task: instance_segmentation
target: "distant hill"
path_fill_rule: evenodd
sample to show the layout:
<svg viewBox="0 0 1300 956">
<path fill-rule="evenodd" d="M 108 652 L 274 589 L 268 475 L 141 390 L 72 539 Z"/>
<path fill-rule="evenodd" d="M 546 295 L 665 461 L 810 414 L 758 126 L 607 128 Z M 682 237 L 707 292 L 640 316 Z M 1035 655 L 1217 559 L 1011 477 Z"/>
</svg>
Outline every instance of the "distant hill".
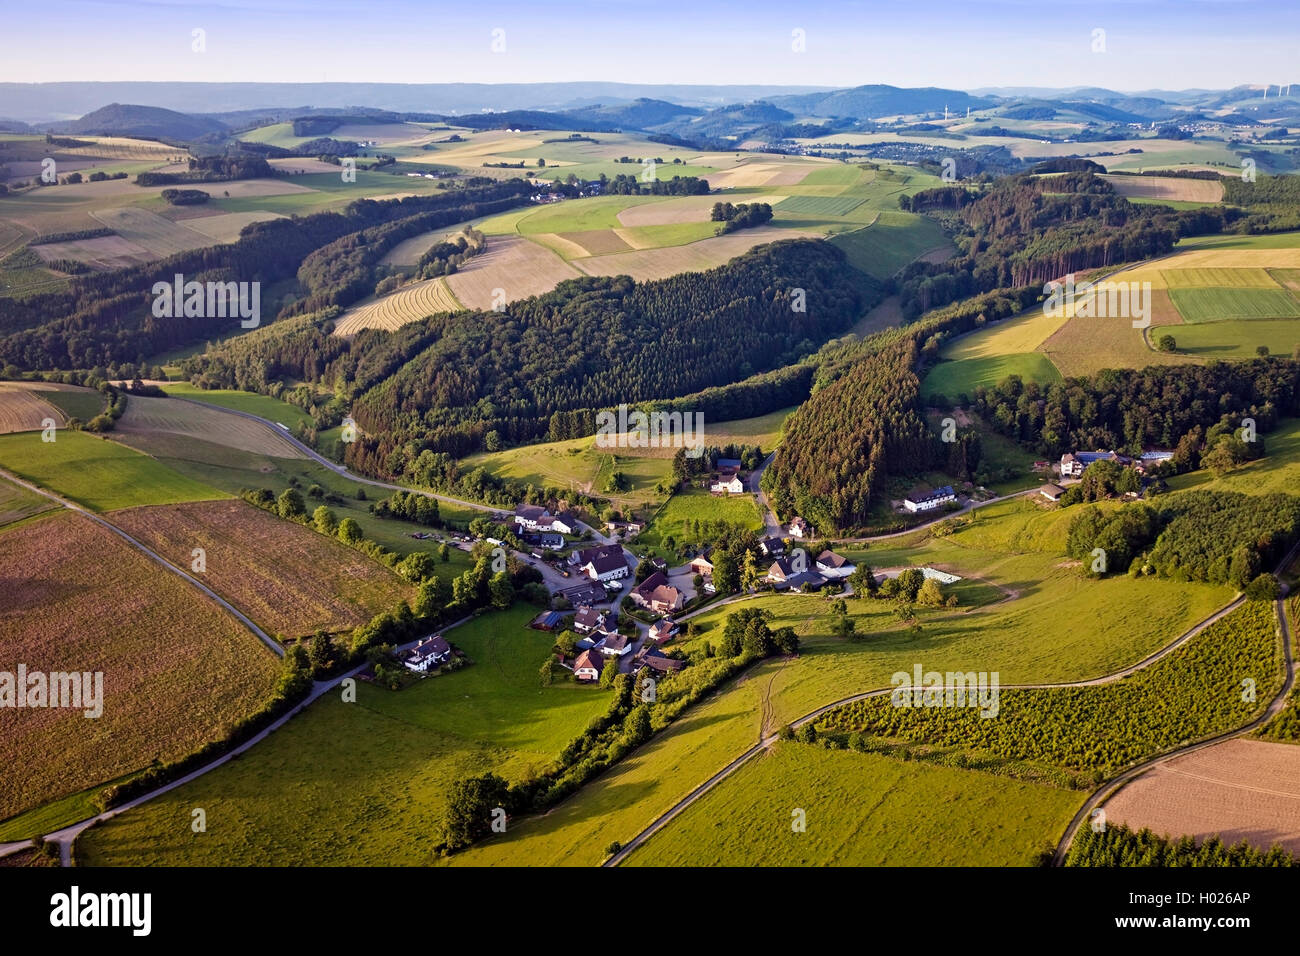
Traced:
<svg viewBox="0 0 1300 956">
<path fill-rule="evenodd" d="M 626 129 L 646 130 L 702 115 L 705 111 L 696 107 L 685 106 L 663 100 L 642 97 L 627 103 L 594 106 L 569 111 L 570 115 L 613 124 Z"/>
<path fill-rule="evenodd" d="M 998 101 L 989 97 L 977 97 L 962 91 L 937 88 L 902 88 L 877 84 L 823 93 L 803 94 L 771 98 L 771 103 L 797 114 L 831 117 L 853 117 L 864 119 L 944 111 L 945 107 L 954 113 L 972 109 L 984 109 L 996 105 Z"/>
<path fill-rule="evenodd" d="M 131 136 L 189 142 L 208 136 L 223 135 L 228 132 L 228 128 L 217 120 L 202 116 L 193 116 L 157 107 L 113 103 L 87 114 L 76 120 L 50 125 L 48 131 L 78 135 L 102 135 Z"/>
</svg>

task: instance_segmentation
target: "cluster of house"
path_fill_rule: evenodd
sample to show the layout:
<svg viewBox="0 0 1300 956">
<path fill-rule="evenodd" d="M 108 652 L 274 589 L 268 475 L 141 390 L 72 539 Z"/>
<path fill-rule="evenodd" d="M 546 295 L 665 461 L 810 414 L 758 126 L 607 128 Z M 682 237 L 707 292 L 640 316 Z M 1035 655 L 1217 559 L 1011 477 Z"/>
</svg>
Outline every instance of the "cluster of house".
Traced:
<svg viewBox="0 0 1300 956">
<path fill-rule="evenodd" d="M 582 636 L 578 643 L 579 653 L 572 666 L 576 680 L 589 681 L 598 680 L 605 666 L 618 666 L 617 662 L 631 652 L 635 639 L 618 633 L 616 629 L 616 613 L 586 606 L 578 609 L 573 624 L 574 631 Z M 645 666 L 660 673 L 668 673 L 685 667 L 685 662 L 668 656 L 659 650 L 659 646 L 673 639 L 679 632 L 677 625 L 666 617 L 651 627 L 647 643 L 633 655 L 633 670 Z"/>
<path fill-rule="evenodd" d="M 529 533 L 574 534 L 578 528 L 577 518 L 572 512 L 562 511 L 553 515 L 546 507 L 522 504 L 515 509 L 513 522 L 521 535 Z"/>
<path fill-rule="evenodd" d="M 633 589 L 630 596 L 637 605 L 658 614 L 669 614 L 680 610 L 685 602 L 685 594 L 679 589 L 671 585 L 666 575 L 661 571 L 655 571 L 639 585 Z"/>
<path fill-rule="evenodd" d="M 440 635 L 434 635 L 421 639 L 416 646 L 410 649 L 403 655 L 402 662 L 409 670 L 419 673 L 426 673 L 430 670 L 450 661 L 453 652 L 448 642 Z"/>
<path fill-rule="evenodd" d="M 903 507 L 910 513 L 927 512 L 943 506 L 958 499 L 952 486 L 946 485 L 936 489 L 915 489 L 907 494 L 903 500 Z"/>
<path fill-rule="evenodd" d="M 802 560 L 797 556 L 778 556 L 768 570 L 764 579 L 779 590 L 802 590 L 806 585 L 818 590 L 832 580 L 848 577 L 857 567 L 841 555 L 826 549 L 817 557 L 813 568 L 806 567 L 806 559 Z"/>
<path fill-rule="evenodd" d="M 742 494 L 746 489 L 740 476 L 741 464 L 740 460 L 719 458 L 716 463 L 716 472 L 709 486 L 710 492 L 715 495 L 730 494 Z"/>
<path fill-rule="evenodd" d="M 1148 469 L 1160 462 L 1171 459 L 1174 453 L 1167 450 L 1153 450 L 1145 452 L 1135 459 L 1112 451 L 1074 452 L 1064 454 L 1060 459 L 1059 471 L 1062 478 L 1079 478 L 1088 466 L 1098 461 L 1111 461 L 1123 467 L 1132 467 L 1144 476 Z"/>
</svg>

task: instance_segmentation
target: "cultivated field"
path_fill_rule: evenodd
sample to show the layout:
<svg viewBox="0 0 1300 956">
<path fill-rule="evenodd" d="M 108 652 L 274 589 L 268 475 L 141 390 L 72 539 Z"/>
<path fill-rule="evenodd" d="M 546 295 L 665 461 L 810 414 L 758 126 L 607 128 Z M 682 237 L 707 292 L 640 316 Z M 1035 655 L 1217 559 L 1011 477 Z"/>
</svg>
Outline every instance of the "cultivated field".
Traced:
<svg viewBox="0 0 1300 956">
<path fill-rule="evenodd" d="M 333 539 L 237 500 L 142 507 L 115 512 L 111 521 L 181 568 L 190 568 L 193 548 L 204 549 L 206 569 L 199 577 L 269 633 L 295 638 L 310 635 L 320 628 L 333 633 L 348 630 L 414 596 L 413 589 L 383 565 Z"/>
<path fill-rule="evenodd" d="M 156 257 L 149 249 L 120 236 L 106 236 L 98 238 L 43 244 L 31 248 L 46 262 L 62 259 L 68 259 L 82 262 L 97 270 L 107 271 L 153 261 Z"/>
<path fill-rule="evenodd" d="M 257 422 L 189 401 L 141 396 L 130 396 L 126 411 L 119 420 L 113 436 L 130 443 L 130 436 L 162 433 L 191 436 L 252 453 L 284 458 L 303 458 L 305 454 L 284 436 Z"/>
<path fill-rule="evenodd" d="M 114 231 L 129 242 L 144 248 L 151 254 L 160 258 L 212 244 L 208 237 L 184 225 L 174 222 L 150 211 L 133 207 L 121 207 L 92 213 L 93 218 Z"/>
<path fill-rule="evenodd" d="M 472 258 L 458 271 L 444 280 L 454 297 L 468 309 L 491 310 L 497 301 L 509 302 L 550 291 L 562 280 L 580 277 L 580 273 L 553 252 L 537 244 L 518 237 L 491 238 L 484 252 Z"/>
<path fill-rule="evenodd" d="M 3 479 L 0 479 L 0 528 L 32 516 L 59 507 L 56 503 L 44 497 Z"/>
<path fill-rule="evenodd" d="M 591 275 L 628 275 L 638 281 L 647 281 L 686 272 L 704 271 L 720 266 L 758 245 L 785 239 L 816 237 L 814 233 L 764 226 L 704 239 L 688 244 L 577 259 L 571 264 Z"/>
<path fill-rule="evenodd" d="M 1200 203 L 1217 203 L 1223 200 L 1223 186 L 1221 181 L 1175 177 L 1137 176 L 1111 176 L 1101 177 L 1113 185 L 1118 193 L 1130 199 L 1145 199 Z"/>
<path fill-rule="evenodd" d="M 1026 866 L 1059 837 L 1083 798 L 1079 792 L 968 770 L 787 742 L 747 764 L 731 778 L 705 796 L 629 856 L 626 866 Z M 806 832 L 792 830 L 792 809 L 803 809 Z M 959 839 L 961 832 L 980 835 L 975 839 Z"/>
<path fill-rule="evenodd" d="M 1232 287 L 1228 288 L 1170 288 L 1169 297 L 1186 323 L 1197 323 L 1231 319 L 1263 319 L 1300 318 L 1300 302 L 1287 290 L 1278 288 L 1270 289 Z"/>
<path fill-rule="evenodd" d="M 1198 843 L 1216 834 L 1228 845 L 1243 840 L 1264 851 L 1277 842 L 1294 854 L 1300 851 L 1300 746 L 1256 740 L 1234 739 L 1166 761 L 1129 783 L 1103 805 L 1109 822 L 1126 824 L 1134 829 L 1147 828 L 1158 834 L 1195 837 Z"/>
<path fill-rule="evenodd" d="M 393 330 L 405 324 L 441 312 L 459 311 L 462 307 L 447 287 L 445 278 L 439 277 L 411 284 L 381 298 L 357 306 L 347 311 L 335 324 L 334 335 L 352 335 L 364 328 L 377 328 Z"/>
<path fill-rule="evenodd" d="M 176 382 L 166 385 L 164 390 L 171 395 L 251 414 L 291 428 L 299 424 L 312 425 L 312 420 L 309 414 L 296 406 L 269 396 L 236 390 L 216 389 L 201 389 L 184 382 Z"/>
<path fill-rule="evenodd" d="M 223 493 L 177 473 L 154 459 L 121 444 L 95 437 L 85 432 L 64 430 L 57 433 L 55 442 L 42 442 L 39 435 L 27 433 L 0 436 L 0 466 L 33 483 L 95 511 L 106 511 L 138 505 L 214 499 L 225 497 Z"/>
<path fill-rule="evenodd" d="M 1024 380 L 1047 384 L 1063 380 L 1061 374 L 1047 357 L 1038 352 L 1027 352 L 943 362 L 935 366 L 926 377 L 922 385 L 922 395 L 927 398 L 939 394 L 955 401 L 959 395 L 973 396 L 977 386 L 998 384 L 1010 375 L 1018 375 Z"/>
<path fill-rule="evenodd" d="M 467 669 L 425 680 L 397 693 L 360 683 L 356 703 L 343 703 L 330 693 L 242 758 L 86 833 L 78 843 L 78 861 L 89 864 L 342 865 L 350 864 L 425 865 L 434 862 L 432 851 L 449 788 L 458 777 L 494 772 L 514 782 L 540 770 L 608 703 L 608 692 L 565 683 L 546 688 L 538 686 L 537 670 L 554 637 L 524 627 L 536 610 L 521 607 L 487 615 L 445 634 L 474 661 Z M 198 836 L 173 822 L 195 805 L 208 810 L 209 832 Z"/>
<path fill-rule="evenodd" d="M 0 578 L 6 598 L 0 608 L 0 644 L 6 660 L 34 671 L 103 672 L 103 716 L 88 720 L 80 709 L 44 708 L 0 711 L 0 764 L 22 772 L 0 774 L 0 819 L 147 766 L 154 760 L 173 760 L 226 733 L 235 722 L 257 708 L 271 690 L 280 665 L 258 639 L 191 585 L 173 575 L 88 518 L 62 510 L 0 532 Z"/>
<path fill-rule="evenodd" d="M 0 434 L 4 434 L 39 430 L 44 427 L 43 422 L 51 420 L 58 426 L 62 426 L 66 420 L 60 410 L 47 402 L 33 389 L 10 383 L 0 382 Z"/>
</svg>

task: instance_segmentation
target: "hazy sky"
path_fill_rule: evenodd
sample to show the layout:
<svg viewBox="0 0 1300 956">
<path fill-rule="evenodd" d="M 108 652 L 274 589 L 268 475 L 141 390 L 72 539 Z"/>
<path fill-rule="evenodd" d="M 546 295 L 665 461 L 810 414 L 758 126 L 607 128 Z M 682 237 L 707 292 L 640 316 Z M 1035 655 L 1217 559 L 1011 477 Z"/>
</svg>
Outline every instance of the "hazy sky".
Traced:
<svg viewBox="0 0 1300 956">
<path fill-rule="evenodd" d="M 222 3 L 181 0 L 34 0 L 6 3 L 0 38 L 0 81 L 125 80 L 376 82 L 505 82 L 605 80 L 651 83 L 758 83 L 850 86 L 871 83 L 956 87 L 1097 85 L 1118 89 L 1225 87 L 1299 80 L 1300 7 L 1295 0 L 987 0 L 983 2 L 843 0 L 776 2 L 772 0 L 571 0 L 420 2 L 409 0 L 231 0 Z M 194 30 L 204 30 L 206 51 L 194 52 Z M 492 52 L 493 30 L 503 30 L 504 51 Z M 792 50 L 795 30 L 803 30 L 805 52 Z M 1104 52 L 1094 52 L 1094 30 L 1104 30 Z"/>
</svg>

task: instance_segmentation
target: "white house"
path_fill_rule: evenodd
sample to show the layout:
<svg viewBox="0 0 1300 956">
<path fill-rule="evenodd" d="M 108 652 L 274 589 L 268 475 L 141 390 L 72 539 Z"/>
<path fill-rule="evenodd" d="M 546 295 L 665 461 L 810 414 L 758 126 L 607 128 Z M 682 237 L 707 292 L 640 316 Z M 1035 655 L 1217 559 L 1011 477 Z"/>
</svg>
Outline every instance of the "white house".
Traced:
<svg viewBox="0 0 1300 956">
<path fill-rule="evenodd" d="M 452 651 L 447 641 L 441 636 L 425 637 L 404 656 L 403 663 L 409 669 L 416 672 L 423 673 L 448 661 L 452 655 Z"/>
<path fill-rule="evenodd" d="M 714 494 L 740 494 L 744 492 L 744 485 L 738 475 L 732 475 L 729 479 L 721 476 L 710 485 L 710 492 Z"/>
<path fill-rule="evenodd" d="M 579 654 L 574 664 L 574 675 L 577 680 L 591 681 L 598 680 L 604 665 L 604 659 L 599 653 L 593 653 L 594 649 L 588 649 Z"/>
<path fill-rule="evenodd" d="M 802 517 L 796 516 L 789 525 L 789 533 L 792 538 L 801 539 L 811 536 L 812 530 L 807 523 Z"/>
<path fill-rule="evenodd" d="M 571 560 L 591 579 L 602 583 L 615 581 L 626 577 L 631 573 L 621 546 L 614 544 L 585 549 L 571 556 Z"/>
<path fill-rule="evenodd" d="M 601 653 L 608 657 L 622 657 L 632 650 L 632 639 L 620 634 L 615 634 L 606 638 L 599 646 Z"/>
<path fill-rule="evenodd" d="M 841 578 L 849 576 L 855 570 L 855 566 L 842 556 L 826 549 L 816 560 L 816 570 L 826 578 Z"/>
<path fill-rule="evenodd" d="M 944 486 L 929 492 L 912 491 L 904 499 L 904 506 L 908 512 L 923 512 L 933 510 L 942 506 L 947 503 L 956 501 L 956 494 L 951 486 Z"/>
</svg>

